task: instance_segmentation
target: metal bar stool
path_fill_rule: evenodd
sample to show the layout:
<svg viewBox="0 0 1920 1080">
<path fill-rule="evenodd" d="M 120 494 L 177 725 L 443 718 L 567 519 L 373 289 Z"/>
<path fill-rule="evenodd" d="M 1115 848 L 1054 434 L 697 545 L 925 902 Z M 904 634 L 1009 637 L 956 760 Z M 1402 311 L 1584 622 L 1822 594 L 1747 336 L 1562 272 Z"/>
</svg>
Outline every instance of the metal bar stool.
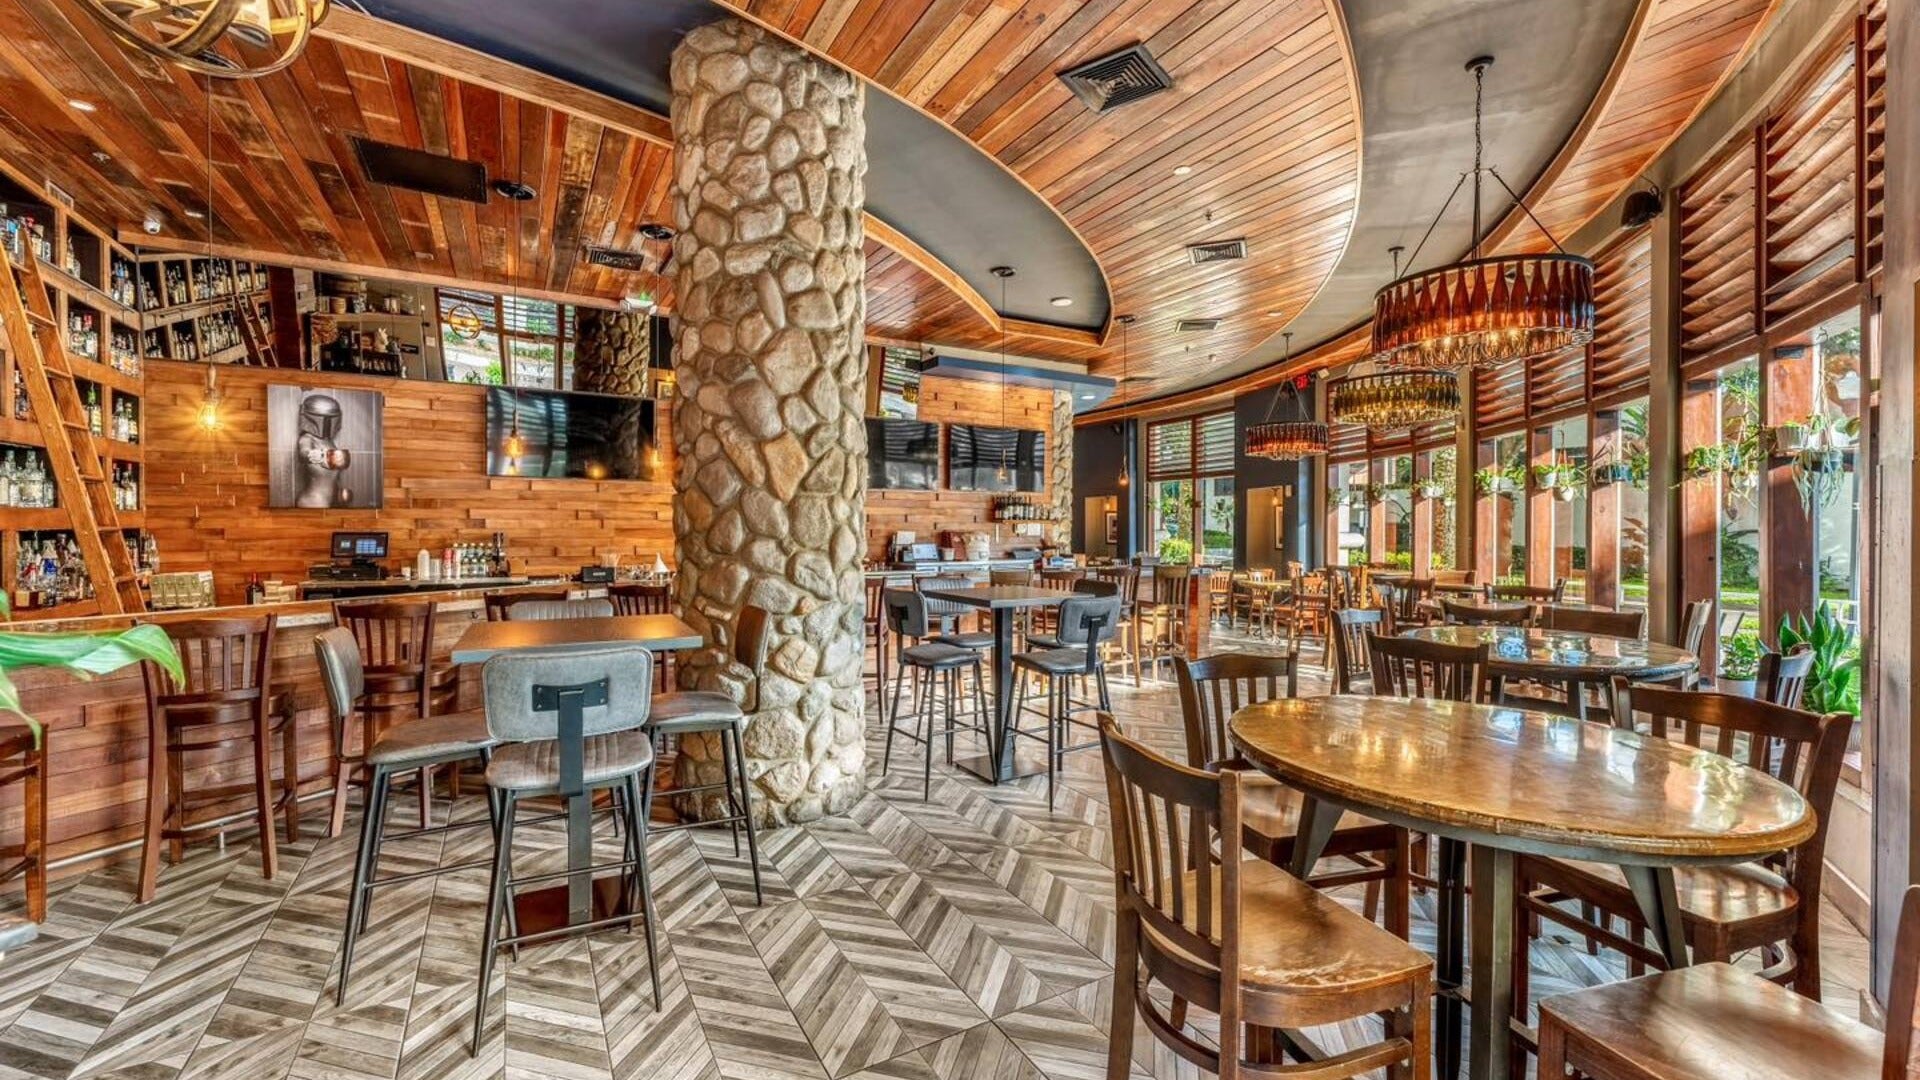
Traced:
<svg viewBox="0 0 1920 1080">
<path fill-rule="evenodd" d="M 380 848 L 387 839 L 400 840 L 489 824 L 479 819 L 386 834 L 385 821 L 392 776 L 427 766 L 478 758 L 483 764 L 490 760 L 492 743 L 482 711 L 473 711 L 398 723 L 380 735 L 364 756 L 369 775 L 358 851 L 348 905 L 335 1003 L 343 1006 L 358 938 L 368 920 L 374 889 L 462 870 L 487 868 L 491 863 L 482 859 L 380 878 L 377 874 Z M 350 630 L 336 626 L 317 635 L 313 644 L 330 710 L 336 752 L 344 757 L 353 713 L 365 690 L 362 658 Z M 497 804 L 489 792 L 490 818 L 497 820 Z"/>
<path fill-rule="evenodd" d="M 181 656 L 185 677 L 181 682 L 151 663 L 143 664 L 149 723 L 147 794 L 143 849 L 136 893 L 138 902 L 148 902 L 155 893 L 161 844 L 169 842 L 169 862 L 182 861 L 187 838 L 223 828 L 221 817 L 196 823 L 189 819 L 194 802 L 204 807 L 249 794 L 254 798 L 264 878 L 272 879 L 278 867 L 272 819 L 276 809 L 285 809 L 288 842 L 298 837 L 298 747 L 291 696 L 276 693 L 271 668 L 276 616 L 193 619 L 162 625 Z M 252 753 L 252 781 L 187 791 L 186 756 L 193 752 L 225 749 L 237 741 L 246 743 Z M 276 734 L 281 741 L 285 791 L 274 795 L 270 746 Z"/>
<path fill-rule="evenodd" d="M 363 659 L 366 691 L 358 703 L 362 724 L 362 756 L 337 761 L 330 836 L 343 829 L 347 787 L 356 771 L 364 766 L 364 753 L 389 726 L 402 720 L 418 719 L 453 710 L 458 698 L 458 670 L 450 665 L 436 667 L 431 663 L 438 607 L 430 600 L 380 600 L 335 604 L 336 622 L 351 631 Z M 420 825 L 429 826 L 433 767 L 422 768 L 419 781 Z"/>
<path fill-rule="evenodd" d="M 761 877 L 751 799 L 751 779 L 747 770 L 742 743 L 750 712 L 758 709 L 759 686 L 767 655 L 771 613 L 751 604 L 740 609 L 732 631 L 732 658 L 750 672 L 751 711 L 722 691 L 681 691 L 654 695 L 645 729 L 658 742 L 670 736 L 681 740 L 690 735 L 716 737 L 720 743 L 718 759 L 724 774 L 719 781 L 674 788 L 673 795 L 693 795 L 708 791 L 723 791 L 722 816 L 710 818 L 695 814 L 697 820 L 654 829 L 660 833 L 701 825 L 727 824 L 732 828 L 735 856 L 739 855 L 741 826 L 745 827 L 748 855 L 753 876 L 756 904 L 762 903 Z"/>
<path fill-rule="evenodd" d="M 1098 738 L 1079 744 L 1063 745 L 1074 723 L 1098 732 L 1096 723 L 1072 718 L 1077 711 L 1109 711 L 1111 706 L 1101 646 L 1113 638 L 1119 618 L 1121 597 L 1078 594 L 1064 600 L 1058 609 L 1058 647 L 1025 652 L 1015 656 L 1016 696 L 1009 735 L 1043 740 L 1047 749 L 1049 810 L 1055 805 L 1056 778 L 1067 753 L 1097 748 Z M 1046 682 L 1049 699 L 1043 714 L 1048 722 L 1044 736 L 1020 730 L 1019 722 L 1026 709 L 1027 683 L 1021 673 L 1036 675 Z M 1097 704 L 1072 699 L 1072 681 L 1088 676 L 1094 677 L 1097 690 Z"/>
<path fill-rule="evenodd" d="M 640 646 L 611 646 L 591 649 L 526 651 L 495 656 L 483 666 L 487 730 L 497 744 L 485 777 L 497 804 L 494 853 L 470 1052 L 476 1057 L 484 1035 L 490 977 L 499 948 L 531 944 L 593 929 L 641 924 L 647 945 L 656 1012 L 661 1000 L 646 847 L 652 792 L 653 744 L 644 728 L 650 716 L 653 658 Z M 567 870 L 515 877 L 511 866 L 516 804 L 523 798 L 556 796 L 566 802 Z M 551 881 L 565 881 L 565 918 L 552 928 L 501 931 L 503 918 L 519 887 Z M 627 820 L 621 861 L 596 865 L 592 863 L 591 814 L 595 791 L 623 790 Z M 594 873 L 619 869 L 620 878 L 595 881 Z"/>
<path fill-rule="evenodd" d="M 0 859 L 16 860 L 10 865 L 0 866 L 0 884 L 23 876 L 27 916 L 34 924 L 46 919 L 47 858 L 46 853 L 47 826 L 48 735 L 44 730 L 36 741 L 34 729 L 23 726 L 9 726 L 0 730 L 0 788 L 20 782 L 23 786 L 23 817 L 21 842 L 16 845 L 0 845 Z"/>
<path fill-rule="evenodd" d="M 900 649 L 891 707 L 886 713 L 887 731 L 883 756 L 883 776 L 888 769 L 895 733 L 924 745 L 923 799 L 929 799 L 934 740 L 945 736 L 947 762 L 953 761 L 954 735 L 963 730 L 977 732 L 992 746 L 982 679 L 982 657 L 979 651 L 948 642 L 932 640 Z M 889 627 L 905 639 L 926 639 L 932 630 L 928 599 L 915 590 L 888 590 L 886 599 Z M 926 677 L 925 694 L 916 694 L 913 729 L 900 728 L 900 692 L 909 668 Z M 971 721 L 957 707 L 961 692 L 961 674 L 970 672 L 973 676 Z M 944 722 L 936 727 L 936 712 Z"/>
</svg>

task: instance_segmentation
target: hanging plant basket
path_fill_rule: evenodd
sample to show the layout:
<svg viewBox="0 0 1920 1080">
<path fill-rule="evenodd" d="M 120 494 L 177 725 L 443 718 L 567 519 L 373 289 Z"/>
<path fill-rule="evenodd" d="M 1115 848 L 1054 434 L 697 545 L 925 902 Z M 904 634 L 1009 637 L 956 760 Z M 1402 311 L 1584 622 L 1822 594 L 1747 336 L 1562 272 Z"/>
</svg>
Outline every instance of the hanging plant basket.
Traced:
<svg viewBox="0 0 1920 1080">
<path fill-rule="evenodd" d="M 1438 480 L 1424 480 L 1417 486 L 1417 492 L 1421 498 L 1432 500 L 1442 500 L 1450 493 L 1450 485 Z"/>
<path fill-rule="evenodd" d="M 1684 472 L 1687 479 L 1708 479 L 1726 468 L 1726 455 L 1723 447 L 1717 444 L 1692 448 L 1684 457 Z"/>
<path fill-rule="evenodd" d="M 1554 489 L 1553 493 L 1555 498 L 1559 501 L 1564 502 L 1571 502 L 1576 498 L 1579 492 L 1576 487 L 1568 486 L 1565 486 Z"/>
<path fill-rule="evenodd" d="M 1633 482 L 1633 470 L 1630 464 L 1616 462 L 1598 466 L 1593 472 L 1593 482 L 1595 486 L 1603 486 Z"/>
<path fill-rule="evenodd" d="M 1772 433 L 1773 444 L 1777 451 L 1788 454 L 1795 454 L 1807 448 L 1810 434 L 1808 425 L 1797 422 L 1789 422 L 1777 426 Z"/>
</svg>

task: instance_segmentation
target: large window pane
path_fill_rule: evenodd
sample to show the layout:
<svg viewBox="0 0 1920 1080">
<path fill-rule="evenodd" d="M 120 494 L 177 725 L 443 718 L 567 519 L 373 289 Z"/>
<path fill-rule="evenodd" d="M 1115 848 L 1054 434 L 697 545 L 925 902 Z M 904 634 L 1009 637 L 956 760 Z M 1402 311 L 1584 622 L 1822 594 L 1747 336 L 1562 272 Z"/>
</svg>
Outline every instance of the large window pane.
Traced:
<svg viewBox="0 0 1920 1080">
<path fill-rule="evenodd" d="M 1723 367 L 1718 373 L 1720 443 L 1718 447 L 1720 503 L 1718 609 L 1724 618 L 1743 613 L 1742 627 L 1750 631 L 1758 628 L 1759 596 L 1759 542 L 1761 525 L 1758 484 L 1762 433 L 1759 400 L 1759 367 L 1756 359 L 1748 358 Z"/>
<path fill-rule="evenodd" d="M 1194 482 L 1190 480 L 1157 481 L 1152 485 L 1151 520 L 1150 525 L 1154 551 L 1163 562 L 1181 564 L 1189 563 L 1193 557 L 1192 509 Z"/>
<path fill-rule="evenodd" d="M 1456 450 L 1450 446 L 1427 452 L 1426 470 L 1429 494 L 1439 496 L 1432 499 L 1432 519 L 1431 568 L 1414 568 L 1424 576 L 1429 570 L 1454 568 L 1457 521 L 1456 468 Z"/>
<path fill-rule="evenodd" d="M 1200 498 L 1198 507 L 1201 518 L 1201 534 L 1204 542 L 1200 562 L 1216 566 L 1232 566 L 1234 559 L 1234 526 L 1236 506 L 1234 477 L 1216 477 L 1200 479 Z"/>
<path fill-rule="evenodd" d="M 1394 569 L 1412 569 L 1413 525 L 1413 458 L 1409 455 L 1387 459 L 1385 466 L 1385 490 L 1380 510 L 1387 515 L 1384 561 Z"/>
<path fill-rule="evenodd" d="M 1817 596 L 1849 622 L 1858 623 L 1857 607 L 1860 597 L 1859 553 L 1860 471 L 1857 460 L 1843 455 L 1838 461 L 1840 474 L 1807 472 L 1807 481 L 1812 513 Z M 1862 403 L 1863 368 L 1859 312 L 1851 310 L 1819 327 L 1814 334 L 1815 364 L 1814 402 L 1820 418 L 1815 426 L 1826 433 L 1814 439 L 1825 449 L 1841 449 L 1844 454 L 1855 442 Z M 1808 461 L 1824 469 L 1835 461 L 1824 453 Z"/>
<path fill-rule="evenodd" d="M 1493 547 L 1495 584 L 1526 584 L 1527 523 L 1525 479 L 1528 465 L 1525 433 L 1516 433 L 1495 439 L 1492 444 L 1492 458 L 1499 477 L 1492 492 L 1494 536 Z"/>
<path fill-rule="evenodd" d="M 1552 426 L 1551 437 L 1555 449 L 1554 492 L 1552 534 L 1554 550 L 1553 579 L 1567 581 L 1566 595 L 1570 600 L 1581 601 L 1587 597 L 1589 487 L 1588 482 L 1588 425 L 1585 417 L 1575 417 Z"/>
<path fill-rule="evenodd" d="M 1367 466 L 1363 461 L 1331 465 L 1329 471 L 1330 476 L 1328 501 L 1333 522 L 1334 548 L 1330 562 L 1335 565 L 1364 564 L 1367 554 L 1367 539 L 1370 509 L 1366 494 Z"/>
</svg>

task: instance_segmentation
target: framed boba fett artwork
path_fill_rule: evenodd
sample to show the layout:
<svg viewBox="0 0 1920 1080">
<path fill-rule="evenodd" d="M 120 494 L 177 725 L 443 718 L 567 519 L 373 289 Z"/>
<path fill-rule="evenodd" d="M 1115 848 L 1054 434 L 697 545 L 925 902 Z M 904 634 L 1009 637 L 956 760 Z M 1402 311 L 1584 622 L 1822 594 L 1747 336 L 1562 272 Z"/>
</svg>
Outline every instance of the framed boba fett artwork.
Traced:
<svg viewBox="0 0 1920 1080">
<path fill-rule="evenodd" d="M 281 384 L 267 387 L 269 507 L 285 509 L 374 509 L 383 506 L 383 395 L 375 391 L 309 387 Z"/>
</svg>

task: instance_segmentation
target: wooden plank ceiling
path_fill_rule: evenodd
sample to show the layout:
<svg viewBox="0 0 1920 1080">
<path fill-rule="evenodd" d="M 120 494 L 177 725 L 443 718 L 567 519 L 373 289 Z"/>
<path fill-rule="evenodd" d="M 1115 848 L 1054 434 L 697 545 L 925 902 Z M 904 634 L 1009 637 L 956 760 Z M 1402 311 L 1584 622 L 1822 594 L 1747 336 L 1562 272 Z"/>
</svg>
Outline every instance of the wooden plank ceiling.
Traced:
<svg viewBox="0 0 1920 1080">
<path fill-rule="evenodd" d="M 1356 83 L 1341 17 L 1333 0 L 1011 0 L 990 4 L 935 0 L 726 0 L 731 6 L 839 61 L 947 124 L 1007 165 L 1079 230 L 1110 279 L 1114 311 L 1139 318 L 1129 333 L 1130 374 L 1145 378 L 1121 392 L 1153 391 L 1151 380 L 1190 379 L 1213 360 L 1228 362 L 1276 335 L 1316 294 L 1344 250 L 1359 192 L 1360 114 Z M 1142 42 L 1173 78 L 1174 89 L 1100 115 L 1081 103 L 1056 76 L 1061 70 Z M 1242 237 L 1249 241 L 1250 257 L 1240 262 L 1191 266 L 1184 244 Z M 1119 374 L 1118 337 L 1111 334 L 1092 365 L 1099 374 Z M 1221 319 L 1212 332 L 1179 332 L 1177 321 Z M 1062 355 L 1015 338 L 1015 351 Z M 922 320 L 916 334 L 940 328 L 937 320 Z"/>
</svg>

